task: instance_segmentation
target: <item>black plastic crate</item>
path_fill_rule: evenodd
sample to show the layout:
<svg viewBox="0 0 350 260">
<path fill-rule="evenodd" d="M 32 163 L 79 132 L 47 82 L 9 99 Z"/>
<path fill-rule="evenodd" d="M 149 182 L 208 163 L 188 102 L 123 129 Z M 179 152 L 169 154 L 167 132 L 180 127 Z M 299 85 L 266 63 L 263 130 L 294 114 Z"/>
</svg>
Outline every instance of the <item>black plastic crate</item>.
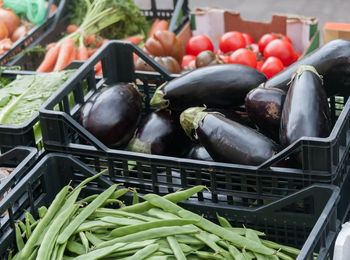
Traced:
<svg viewBox="0 0 350 260">
<path fill-rule="evenodd" d="M 171 19 L 169 25 L 169 30 L 178 33 L 189 20 L 189 15 L 188 0 L 173 0 L 173 7 L 164 9 L 161 7 L 164 0 L 144 0 L 145 4 L 150 8 L 141 9 L 141 13 L 146 16 L 147 19 L 151 20 L 156 18 L 167 19 Z M 60 15 L 58 23 L 53 21 L 48 21 L 47 26 L 39 31 L 41 35 L 27 47 L 29 49 L 39 44 L 43 46 L 61 39 L 66 29 L 67 25 L 69 25 L 69 18 L 67 14 L 66 7 Z M 31 70 L 35 71 L 39 66 L 44 57 L 44 53 L 27 53 L 19 56 L 11 60 L 7 65 L 12 66 L 20 66 L 24 70 Z"/>
<path fill-rule="evenodd" d="M 336 207 L 339 200 L 339 188 L 332 185 L 314 185 L 270 204 L 253 209 L 248 207 L 234 207 L 212 201 L 205 201 L 201 199 L 209 192 L 205 191 L 180 204 L 181 205 L 216 222 L 216 212 L 225 217 L 235 226 L 240 226 L 244 225 L 265 232 L 267 239 L 302 249 L 302 252 L 297 259 L 314 259 L 311 254 L 319 252 L 318 260 L 325 259 L 332 254 L 333 245 L 340 228 L 340 223 L 337 219 Z M 60 189 L 71 181 L 74 186 L 82 180 L 95 174 L 101 169 L 89 167 L 71 155 L 51 153 L 47 155 L 13 188 L 11 192 L 0 204 L 0 214 L 7 212 L 0 220 L 0 255 L 4 256 L 9 248 L 15 248 L 14 222 L 18 219 L 23 219 L 24 208 L 36 215 L 37 208 L 43 205 L 48 206 Z M 83 191 L 82 196 L 86 196 L 103 190 L 114 182 L 107 174 L 90 183 Z M 290 209 L 294 204 L 310 205 L 302 208 L 297 213 Z M 124 186 L 133 187 L 132 183 L 124 182 Z M 108 160 L 108 165 L 113 164 L 113 160 Z"/>
<path fill-rule="evenodd" d="M 66 0 L 49 0 L 50 5 L 53 3 L 57 5 L 56 11 L 51 15 L 47 14 L 46 18 L 42 24 L 37 25 L 28 32 L 27 35 L 13 44 L 11 49 L 4 54 L 0 56 L 0 66 L 8 65 L 11 66 L 10 64 L 14 64 L 13 61 L 17 59 L 14 57 L 20 53 L 20 52 L 24 50 L 34 42 L 38 40 L 43 35 L 52 28 L 55 28 L 59 21 L 60 16 L 61 18 L 61 13 L 63 12 Z"/>
<path fill-rule="evenodd" d="M 339 109 L 340 103 L 335 103 L 336 97 L 331 98 L 330 104 L 335 125 L 331 134 L 328 138 L 303 138 L 288 147 L 261 165 L 253 166 L 203 161 L 130 152 L 124 150 L 110 149 L 104 145 L 78 123 L 80 109 L 84 104 L 104 83 L 111 84 L 118 82 L 136 82 L 140 90 L 145 94 L 144 113 L 149 113 L 152 109 L 149 105 L 149 101 L 153 94 L 156 87 L 178 75 L 171 75 L 133 44 L 114 40 L 100 50 L 86 63 L 79 68 L 76 78 L 68 80 L 63 86 L 64 90 L 47 101 L 40 111 L 40 118 L 43 134 L 45 150 L 87 156 L 107 157 L 113 159 L 113 170 L 110 174 L 113 179 L 134 183 L 144 192 L 158 192 L 161 188 L 165 192 L 171 191 L 175 188 L 183 188 L 200 184 L 214 187 L 212 194 L 214 200 L 234 205 L 253 206 L 263 205 L 265 201 L 272 201 L 294 192 L 315 183 L 334 184 L 342 187 L 349 169 L 349 153 L 350 101 L 343 105 L 343 109 Z M 301 151 L 303 162 L 301 168 L 286 168 L 274 166 L 275 164 L 296 151 Z M 135 71 L 132 57 L 133 51 L 141 57 L 160 73 L 156 73 Z M 97 82 L 94 76 L 93 67 L 95 63 L 102 59 L 104 78 Z M 87 81 L 88 93 L 83 96 L 83 81 Z M 74 95 L 74 105 L 69 103 L 68 95 Z M 164 177 L 161 181 L 157 179 L 160 174 Z M 53 107 L 59 107 L 59 111 L 54 111 Z M 345 102 L 348 97 L 341 97 Z M 347 207 L 350 203 L 341 204 Z"/>
</svg>

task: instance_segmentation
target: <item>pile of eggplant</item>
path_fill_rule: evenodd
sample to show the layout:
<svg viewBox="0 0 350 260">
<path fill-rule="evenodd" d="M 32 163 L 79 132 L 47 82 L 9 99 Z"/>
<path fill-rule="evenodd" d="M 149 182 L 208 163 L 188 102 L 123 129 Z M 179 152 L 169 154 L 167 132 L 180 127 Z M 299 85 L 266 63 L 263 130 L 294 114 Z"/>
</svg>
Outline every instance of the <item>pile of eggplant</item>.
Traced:
<svg viewBox="0 0 350 260">
<path fill-rule="evenodd" d="M 128 83 L 119 83 L 101 90 L 92 97 L 81 110 L 80 121 L 82 125 L 102 142 L 111 148 L 124 148 L 130 151 L 161 155 L 183 157 L 194 159 L 251 165 L 259 165 L 267 160 L 286 147 L 302 137 L 328 137 L 332 129 L 328 101 L 328 97 L 338 94 L 345 95 L 350 87 L 350 41 L 342 40 L 333 40 L 301 59 L 269 80 L 260 72 L 253 68 L 238 64 L 223 64 L 203 67 L 183 75 L 158 87 L 150 102 L 157 110 L 141 118 L 143 97 L 134 84 Z M 297 153 L 294 157 L 296 162 L 300 160 Z"/>
</svg>

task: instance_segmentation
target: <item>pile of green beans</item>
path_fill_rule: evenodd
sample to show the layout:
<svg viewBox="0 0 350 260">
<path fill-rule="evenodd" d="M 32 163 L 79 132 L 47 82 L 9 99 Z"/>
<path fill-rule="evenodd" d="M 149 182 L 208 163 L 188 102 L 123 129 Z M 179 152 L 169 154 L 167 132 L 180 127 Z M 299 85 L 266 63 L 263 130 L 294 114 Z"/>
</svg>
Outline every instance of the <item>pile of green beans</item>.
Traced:
<svg viewBox="0 0 350 260">
<path fill-rule="evenodd" d="M 169 194 L 163 197 L 153 194 L 148 194 L 142 197 L 145 201 L 139 203 L 139 198 L 135 190 L 126 188 L 120 188 L 115 184 L 101 193 L 92 195 L 82 199 L 79 195 L 83 187 L 90 181 L 99 176 L 103 172 L 84 181 L 75 188 L 68 186 L 64 187 L 57 195 L 49 208 L 43 207 L 38 209 L 40 219 L 36 220 L 29 212 L 25 212 L 25 221 L 16 223 L 16 240 L 18 252 L 14 255 L 9 251 L 8 259 L 25 260 L 35 259 L 40 260 L 73 259 L 77 260 L 110 259 L 137 260 L 143 259 L 156 260 L 175 259 L 179 260 L 190 259 L 275 260 L 291 260 L 296 258 L 300 250 L 263 239 L 264 233 L 243 227 L 239 228 L 233 228 L 226 219 L 217 215 L 219 225 L 175 204 L 191 197 L 202 190 L 205 186 L 199 186 Z M 129 192 L 133 192 L 133 204 L 127 207 L 118 199 Z"/>
</svg>

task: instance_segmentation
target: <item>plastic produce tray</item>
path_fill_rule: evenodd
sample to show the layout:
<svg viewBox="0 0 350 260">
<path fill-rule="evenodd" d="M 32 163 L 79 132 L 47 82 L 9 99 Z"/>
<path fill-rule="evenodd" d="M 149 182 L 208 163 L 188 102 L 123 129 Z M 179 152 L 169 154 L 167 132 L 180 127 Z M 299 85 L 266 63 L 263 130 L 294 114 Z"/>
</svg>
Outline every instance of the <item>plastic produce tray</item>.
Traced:
<svg viewBox="0 0 350 260">
<path fill-rule="evenodd" d="M 141 13 L 151 20 L 157 18 L 171 20 L 169 24 L 169 30 L 178 33 L 189 20 L 189 15 L 188 0 L 178 0 L 170 1 L 174 4 L 172 8 L 163 8 L 162 0 L 143 0 L 145 4 L 150 6 L 149 8 L 141 9 Z M 61 38 L 65 32 L 66 28 L 69 23 L 69 18 L 64 6 L 59 18 L 59 22 L 58 23 L 52 20 L 48 21 L 46 27 L 40 30 L 40 34 L 27 48 L 29 49 L 39 44 L 44 46 Z M 44 56 L 44 53 L 27 53 L 19 56 L 11 60 L 7 65 L 12 66 L 20 66 L 24 70 L 31 70 L 35 71 L 39 66 Z"/>
<path fill-rule="evenodd" d="M 175 188 L 184 188 L 200 184 L 210 186 L 214 188 L 211 193 L 212 199 L 218 202 L 227 202 L 233 205 L 254 206 L 262 205 L 266 201 L 272 201 L 294 192 L 315 183 L 334 184 L 342 186 L 349 170 L 349 153 L 350 101 L 343 105 L 339 103 L 340 98 L 345 101 L 348 97 L 330 98 L 334 126 L 331 135 L 327 138 L 303 138 L 288 147 L 260 166 L 252 166 L 203 161 L 130 152 L 124 150 L 110 149 L 104 145 L 78 123 L 80 109 L 88 99 L 104 84 L 112 84 L 118 82 L 136 82 L 141 92 L 145 93 L 145 98 L 143 112 L 146 114 L 152 110 L 148 103 L 156 87 L 165 81 L 177 76 L 168 74 L 166 70 L 162 68 L 133 44 L 114 40 L 100 50 L 86 63 L 79 68 L 76 78 L 68 80 L 63 87 L 65 89 L 56 96 L 51 98 L 45 103 L 40 111 L 40 120 L 43 133 L 44 145 L 46 150 L 86 156 L 95 156 L 112 158 L 114 170 L 110 175 L 130 183 L 135 183 L 143 192 L 157 192 L 161 189 L 167 192 Z M 290 168 L 278 167 L 273 164 L 280 161 L 295 151 L 301 151 L 303 162 L 301 168 Z M 160 73 L 134 71 L 132 56 L 133 52 L 140 56 Z M 93 67 L 95 63 L 102 59 L 104 78 L 97 82 L 94 76 Z M 88 93 L 83 95 L 83 84 L 85 80 L 88 87 Z M 74 105 L 69 104 L 68 95 L 74 95 Z M 342 206 L 349 207 L 348 195 Z M 53 107 L 59 107 L 59 111 L 54 111 Z M 344 106 L 342 110 L 338 106 Z"/>
<path fill-rule="evenodd" d="M 335 239 L 340 227 L 340 223 L 337 219 L 336 205 L 339 199 L 339 188 L 332 185 L 313 185 L 294 194 L 259 208 L 235 207 L 213 201 L 205 201 L 201 198 L 208 192 L 201 193 L 182 203 L 183 206 L 216 222 L 216 212 L 225 217 L 234 225 L 239 226 L 243 225 L 265 232 L 267 238 L 273 241 L 300 248 L 302 252 L 297 259 L 313 259 L 312 252 L 319 253 L 318 259 L 327 259 L 327 255 L 331 254 Z M 0 202 L 0 214 L 9 211 L 1 220 L 0 233 L 0 255 L 4 256 L 9 248 L 15 248 L 14 226 L 15 220 L 23 218 L 23 210 L 27 209 L 34 215 L 38 207 L 44 205 L 48 206 L 60 189 L 72 180 L 72 185 L 76 185 L 82 180 L 95 174 L 100 168 L 91 168 L 71 155 L 52 153 L 47 155 L 16 185 L 8 196 Z M 102 191 L 115 181 L 107 174 L 88 184 L 81 195 L 85 196 Z M 305 206 L 297 211 L 291 211 L 290 205 L 301 204 Z M 133 187 L 132 183 L 125 182 L 123 185 Z M 113 164 L 113 160 L 108 160 L 108 165 Z M 98 161 L 98 158 L 93 158 Z"/>
<path fill-rule="evenodd" d="M 10 50 L 4 54 L 0 56 L 0 66 L 8 65 L 11 66 L 15 63 L 12 62 L 18 58 L 14 57 L 19 54 L 21 51 L 26 49 L 30 45 L 35 42 L 39 39 L 58 24 L 62 12 L 63 12 L 66 0 L 49 0 L 49 3 L 53 3 L 57 5 L 57 9 L 52 15 L 48 15 L 43 23 L 39 25 L 37 25 L 28 32 L 26 36 L 19 40 L 15 42 Z"/>
</svg>

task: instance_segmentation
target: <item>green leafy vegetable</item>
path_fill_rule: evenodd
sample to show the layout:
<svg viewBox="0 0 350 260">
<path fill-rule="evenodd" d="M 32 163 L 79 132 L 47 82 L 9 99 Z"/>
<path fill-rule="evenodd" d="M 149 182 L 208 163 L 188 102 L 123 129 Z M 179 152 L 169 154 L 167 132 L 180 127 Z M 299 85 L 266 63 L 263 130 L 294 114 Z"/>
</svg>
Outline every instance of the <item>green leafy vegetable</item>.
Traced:
<svg viewBox="0 0 350 260">
<path fill-rule="evenodd" d="M 15 125 L 22 124 L 32 116 L 40 107 L 68 78 L 74 71 L 72 70 L 68 70 L 66 71 L 56 72 L 33 75 L 18 75 L 16 79 L 2 88 L 0 90 L 0 124 Z"/>
</svg>

